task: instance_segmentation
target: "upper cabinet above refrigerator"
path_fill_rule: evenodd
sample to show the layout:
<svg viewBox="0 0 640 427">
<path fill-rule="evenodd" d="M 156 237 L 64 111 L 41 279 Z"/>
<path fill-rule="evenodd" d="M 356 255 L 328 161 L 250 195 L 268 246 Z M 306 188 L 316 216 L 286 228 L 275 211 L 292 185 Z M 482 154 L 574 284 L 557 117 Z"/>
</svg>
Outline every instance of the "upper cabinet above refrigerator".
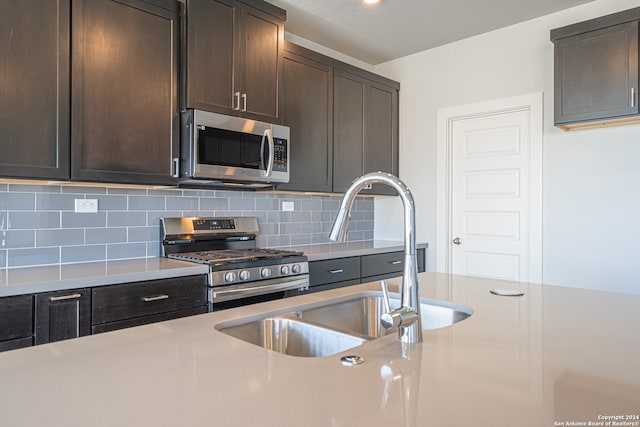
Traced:
<svg viewBox="0 0 640 427">
<path fill-rule="evenodd" d="M 261 0 L 187 0 L 183 16 L 182 62 L 184 85 L 182 107 L 239 116 L 278 124 L 282 121 L 278 106 L 281 88 L 285 11 Z"/>
</svg>

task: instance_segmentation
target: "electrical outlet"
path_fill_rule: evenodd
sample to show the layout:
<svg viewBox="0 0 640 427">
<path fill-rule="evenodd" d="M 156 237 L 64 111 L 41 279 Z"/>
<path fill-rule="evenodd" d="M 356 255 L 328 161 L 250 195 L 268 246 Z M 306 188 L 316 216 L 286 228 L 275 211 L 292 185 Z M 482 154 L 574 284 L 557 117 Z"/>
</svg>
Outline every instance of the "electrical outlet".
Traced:
<svg viewBox="0 0 640 427">
<path fill-rule="evenodd" d="M 75 213 L 98 213 L 98 199 L 75 199 Z"/>
<path fill-rule="evenodd" d="M 282 211 L 294 211 L 294 202 L 292 201 L 283 201 L 282 204 Z"/>
</svg>

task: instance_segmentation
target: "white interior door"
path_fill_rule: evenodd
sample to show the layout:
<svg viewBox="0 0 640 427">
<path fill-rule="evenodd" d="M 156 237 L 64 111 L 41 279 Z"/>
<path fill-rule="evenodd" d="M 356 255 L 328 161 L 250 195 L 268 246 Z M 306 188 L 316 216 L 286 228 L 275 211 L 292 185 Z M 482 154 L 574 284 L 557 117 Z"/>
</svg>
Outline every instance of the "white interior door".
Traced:
<svg viewBox="0 0 640 427">
<path fill-rule="evenodd" d="M 541 148 L 542 122 L 531 105 L 496 109 L 495 102 L 487 105 L 470 106 L 462 116 L 448 117 L 446 143 L 448 147 L 447 188 L 446 236 L 445 271 L 457 274 L 510 280 L 539 282 L 541 278 Z"/>
</svg>

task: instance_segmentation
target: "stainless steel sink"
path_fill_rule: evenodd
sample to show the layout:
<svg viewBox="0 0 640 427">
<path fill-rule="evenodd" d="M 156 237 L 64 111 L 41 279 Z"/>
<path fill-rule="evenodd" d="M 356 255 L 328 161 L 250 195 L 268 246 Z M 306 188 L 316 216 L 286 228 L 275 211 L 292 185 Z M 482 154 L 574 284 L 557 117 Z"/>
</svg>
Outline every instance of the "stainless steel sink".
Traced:
<svg viewBox="0 0 640 427">
<path fill-rule="evenodd" d="M 247 342 L 278 352 L 294 356 L 309 357 L 317 357 L 335 354 L 360 345 L 367 341 L 363 338 L 350 335 L 308 323 L 282 316 L 278 317 L 272 317 L 235 326 L 219 329 L 224 333 Z"/>
<path fill-rule="evenodd" d="M 389 329 L 383 328 L 380 323 L 380 317 L 384 312 L 384 304 L 381 296 L 365 296 L 302 311 L 296 313 L 299 319 L 309 321 L 350 333 L 354 333 L 374 339 L 386 335 L 397 332 L 397 328 Z M 422 299 L 420 306 L 423 330 L 436 329 L 449 326 L 467 318 L 472 315 L 473 310 L 462 305 L 441 301 Z M 392 310 L 400 305 L 400 298 L 390 298 Z"/>
<path fill-rule="evenodd" d="M 230 336 L 267 349 L 288 355 L 304 357 L 315 357 L 328 356 L 345 351 L 374 339 L 397 332 L 395 329 L 386 330 L 380 324 L 380 316 L 385 308 L 380 292 L 366 292 L 354 295 L 306 305 L 280 313 L 270 313 L 256 320 L 240 319 L 216 325 L 216 329 Z M 423 330 L 440 328 L 450 326 L 471 316 L 474 311 L 466 306 L 442 301 L 422 299 L 420 308 Z M 400 304 L 398 296 L 391 298 L 392 309 Z"/>
</svg>

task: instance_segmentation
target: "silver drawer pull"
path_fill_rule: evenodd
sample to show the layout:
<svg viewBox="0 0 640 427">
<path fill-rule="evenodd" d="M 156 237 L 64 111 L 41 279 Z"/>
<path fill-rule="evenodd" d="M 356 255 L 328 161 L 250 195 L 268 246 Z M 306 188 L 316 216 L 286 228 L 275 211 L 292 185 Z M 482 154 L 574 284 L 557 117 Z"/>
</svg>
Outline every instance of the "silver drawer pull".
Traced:
<svg viewBox="0 0 640 427">
<path fill-rule="evenodd" d="M 66 300 L 78 299 L 82 297 L 82 294 L 78 293 L 73 294 L 61 296 L 58 296 L 50 297 L 50 301 L 52 302 Z"/>
<path fill-rule="evenodd" d="M 402 263 L 402 261 L 398 260 L 396 261 L 390 261 L 389 263 L 393 265 L 403 264 Z"/>
<path fill-rule="evenodd" d="M 163 294 L 161 295 L 160 295 L 149 297 L 144 297 L 141 299 L 145 302 L 150 302 L 167 299 L 169 298 L 169 295 Z"/>
<path fill-rule="evenodd" d="M 342 273 L 345 271 L 342 269 L 335 269 L 333 270 L 329 270 L 329 273 L 333 274 Z"/>
</svg>

